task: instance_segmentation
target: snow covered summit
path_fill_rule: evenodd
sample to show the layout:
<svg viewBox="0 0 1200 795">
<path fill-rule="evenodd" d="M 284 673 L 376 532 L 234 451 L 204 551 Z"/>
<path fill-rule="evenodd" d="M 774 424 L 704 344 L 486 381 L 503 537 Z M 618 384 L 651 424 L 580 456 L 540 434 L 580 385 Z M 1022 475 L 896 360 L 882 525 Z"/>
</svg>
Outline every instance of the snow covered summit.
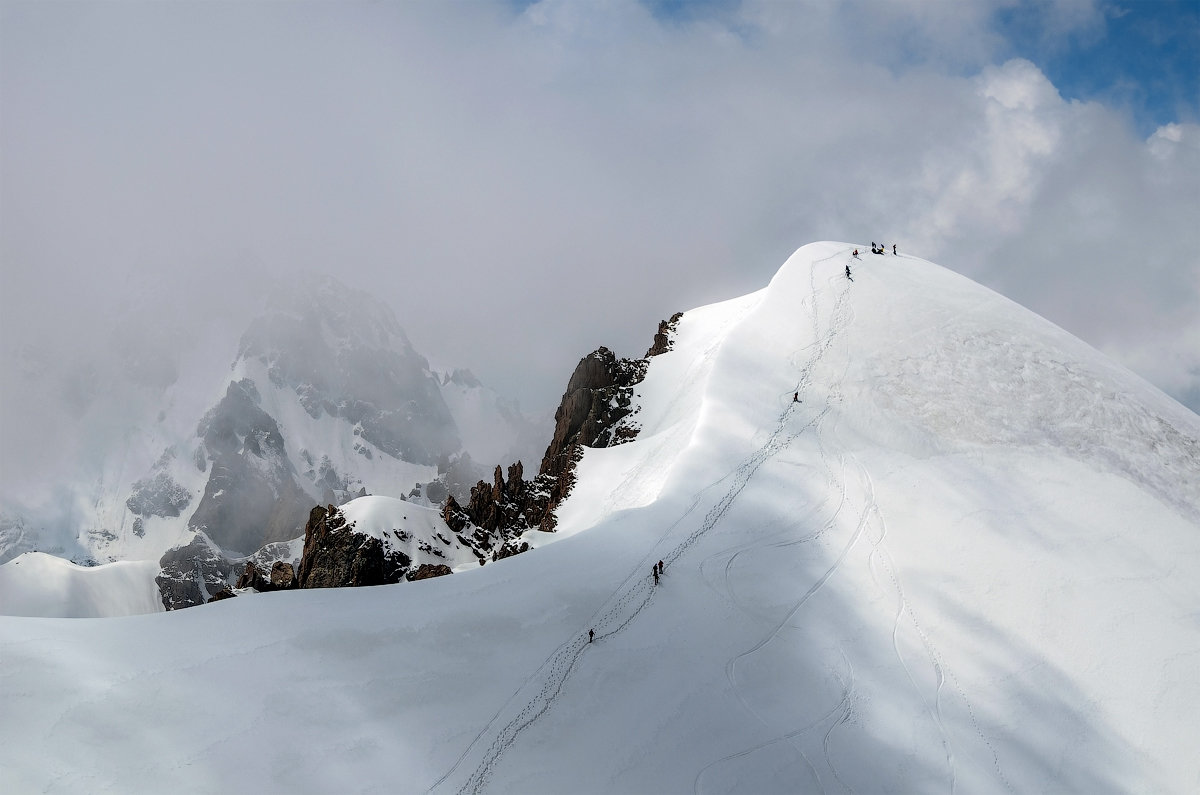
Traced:
<svg viewBox="0 0 1200 795">
<path fill-rule="evenodd" d="M 0 783 L 6 790 L 83 789 L 213 791 L 251 778 L 270 789 L 465 792 L 1192 792 L 1200 783 L 1195 716 L 1200 709 L 1200 584 L 1190 569 L 1200 558 L 1200 418 L 1058 328 L 962 277 L 912 256 L 851 255 L 852 244 L 818 243 L 797 250 L 764 290 L 682 315 L 670 351 L 654 357 L 637 391 L 639 436 L 622 446 L 585 450 L 554 536 L 533 536 L 540 549 L 476 569 L 397 587 L 276 593 L 176 613 L 97 622 L 0 618 L 0 676 L 12 694 L 0 725 Z M 666 571 L 657 585 L 650 571 L 661 559 Z"/>
</svg>

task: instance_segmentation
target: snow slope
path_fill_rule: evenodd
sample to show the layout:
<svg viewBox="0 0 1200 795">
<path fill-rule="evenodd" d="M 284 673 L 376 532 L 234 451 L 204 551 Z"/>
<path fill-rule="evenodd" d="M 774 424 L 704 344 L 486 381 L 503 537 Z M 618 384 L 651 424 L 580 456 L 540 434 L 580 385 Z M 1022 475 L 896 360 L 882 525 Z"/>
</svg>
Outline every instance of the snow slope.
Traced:
<svg viewBox="0 0 1200 795">
<path fill-rule="evenodd" d="M 211 792 L 253 781 L 261 788 L 305 792 L 1193 792 L 1199 789 L 1200 583 L 1190 570 L 1200 558 L 1200 419 L 1054 326 L 968 280 L 914 257 L 871 256 L 852 262 L 849 244 L 820 243 L 796 251 L 765 290 L 684 314 L 673 351 L 654 358 L 640 393 L 642 434 L 631 444 L 586 453 L 555 544 L 481 568 L 397 587 L 263 594 L 172 614 L 86 621 L 0 617 L 0 680 L 6 685 L 0 717 L 0 786 L 6 791 Z M 656 587 L 649 570 L 661 558 L 667 571 Z"/>
<path fill-rule="evenodd" d="M 0 566 L 0 604 L 7 615 L 55 618 L 96 618 L 162 612 L 163 606 L 154 579 L 159 570 L 157 561 L 122 561 L 90 567 L 82 567 L 61 558 L 43 553 L 28 552 Z"/>
</svg>

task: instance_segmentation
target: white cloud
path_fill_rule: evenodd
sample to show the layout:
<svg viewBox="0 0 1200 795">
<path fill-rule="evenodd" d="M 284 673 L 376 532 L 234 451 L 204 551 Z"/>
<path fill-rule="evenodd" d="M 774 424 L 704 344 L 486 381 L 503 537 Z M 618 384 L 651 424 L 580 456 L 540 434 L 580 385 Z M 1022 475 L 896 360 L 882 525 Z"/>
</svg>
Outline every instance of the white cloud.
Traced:
<svg viewBox="0 0 1200 795">
<path fill-rule="evenodd" d="M 989 19 L 1010 3 L 788 4 L 754 1 L 693 22 L 658 21 L 639 4 L 547 0 L 516 13 L 506 4 L 223 4 L 6 6 L 0 33 L 0 248 L 5 379 L 19 368 L 14 352 L 30 341 L 62 353 L 85 348 L 104 371 L 104 346 L 79 342 L 103 337 L 125 292 L 138 290 L 137 315 L 147 329 L 185 329 L 256 306 L 261 286 L 302 269 L 328 270 L 389 300 L 418 349 L 520 395 L 526 404 L 554 404 L 576 359 L 602 343 L 630 355 L 645 350 L 657 320 L 681 309 L 758 288 L 797 246 L 815 239 L 882 240 L 962 270 L 1048 316 L 1182 396 L 1200 384 L 1200 346 L 1193 345 L 1200 286 L 1192 229 L 1200 212 L 1200 158 L 1195 125 L 1171 124 L 1140 141 L 1121 112 L 1097 103 L 1065 102 L 1035 64 L 995 58 L 1004 48 Z M 1087 33 L 1109 12 L 1104 4 L 1065 2 L 1042 7 L 1061 33 Z M 6 386 L 0 423 L 14 427 L 12 386 Z"/>
</svg>

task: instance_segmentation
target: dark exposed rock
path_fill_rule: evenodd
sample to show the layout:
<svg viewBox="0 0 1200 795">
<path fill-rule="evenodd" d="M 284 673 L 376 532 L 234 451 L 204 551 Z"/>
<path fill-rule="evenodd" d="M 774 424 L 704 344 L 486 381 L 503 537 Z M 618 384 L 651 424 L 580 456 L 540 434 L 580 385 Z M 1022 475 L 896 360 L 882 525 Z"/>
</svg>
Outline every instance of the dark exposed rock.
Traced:
<svg viewBox="0 0 1200 795">
<path fill-rule="evenodd" d="M 212 461 L 212 468 L 202 499 L 188 523 L 191 529 L 205 531 L 221 548 L 247 554 L 270 542 L 295 538 L 304 521 L 305 512 L 312 501 L 296 482 L 294 470 L 286 454 L 284 440 L 274 419 L 259 407 L 259 394 L 251 380 L 230 383 L 225 398 L 201 420 L 198 432 Z"/>
<path fill-rule="evenodd" d="M 526 552 L 531 548 L 528 542 L 521 541 L 519 544 L 515 541 L 509 541 L 496 550 L 493 556 L 493 560 L 499 560 Z"/>
<path fill-rule="evenodd" d="M 268 589 L 269 583 L 259 568 L 252 562 L 247 562 L 243 571 L 236 582 L 235 587 L 239 589 L 250 588 L 254 588 L 255 590 L 264 591 Z"/>
<path fill-rule="evenodd" d="M 202 533 L 198 533 L 189 544 L 177 547 L 166 552 L 160 560 L 160 574 L 155 578 L 164 606 L 168 611 L 204 604 L 216 593 L 228 586 L 233 570 L 233 564 L 222 556 Z"/>
<path fill-rule="evenodd" d="M 167 473 L 160 471 L 152 477 L 139 480 L 132 485 L 133 492 L 126 501 L 126 506 L 131 513 L 144 517 L 156 516 L 161 517 L 177 517 L 191 501 L 191 495 Z"/>
<path fill-rule="evenodd" d="M 630 418 L 638 409 L 634 406 L 634 386 L 644 380 L 650 357 L 671 349 L 671 337 L 683 313 L 677 313 L 666 321 L 662 321 L 646 359 L 619 359 L 604 346 L 580 360 L 570 379 L 555 416 L 556 426 L 536 477 L 526 482 L 520 461 L 510 467 L 505 481 L 501 467 L 496 467 L 491 485 L 481 479 L 472 490 L 465 507 L 450 497 L 443 506 L 442 519 L 481 557 L 488 552 L 494 560 L 522 551 L 508 542 L 531 527 L 552 533 L 556 524 L 555 509 L 569 493 L 575 482 L 575 467 L 585 447 L 606 447 L 630 441 L 640 429 Z"/>
<path fill-rule="evenodd" d="M 670 351 L 673 344 L 671 337 L 677 328 L 678 321 L 683 317 L 683 312 L 677 312 L 668 320 L 660 321 L 658 330 L 654 337 L 653 343 L 646 353 L 646 359 Z"/>
<path fill-rule="evenodd" d="M 317 588 L 378 585 L 399 582 L 411 564 L 411 558 L 399 551 L 386 551 L 380 539 L 356 532 L 347 524 L 343 514 L 333 506 L 317 506 L 311 510 L 305 529 L 304 550 L 297 579 L 299 588 Z"/>
<path fill-rule="evenodd" d="M 448 575 L 453 572 L 448 566 L 441 564 L 423 564 L 407 574 L 408 581 L 414 581 Z"/>
<path fill-rule="evenodd" d="M 466 513 L 457 502 L 452 494 L 446 500 L 442 507 L 441 516 L 443 520 L 452 531 L 456 533 L 460 532 L 470 523 L 470 519 Z"/>
<path fill-rule="evenodd" d="M 235 586 L 237 589 L 252 588 L 261 592 L 265 592 L 290 589 L 296 587 L 296 579 L 293 565 L 284 561 L 276 561 L 272 566 L 269 576 L 265 574 L 254 561 L 248 561 Z"/>
<path fill-rule="evenodd" d="M 294 568 L 291 563 L 280 561 L 276 561 L 273 565 L 270 574 L 270 579 L 269 584 L 273 590 L 284 590 L 296 587 L 296 577 Z"/>
<path fill-rule="evenodd" d="M 235 598 L 236 594 L 227 586 L 211 596 L 207 601 L 209 603 L 230 598 Z"/>
</svg>

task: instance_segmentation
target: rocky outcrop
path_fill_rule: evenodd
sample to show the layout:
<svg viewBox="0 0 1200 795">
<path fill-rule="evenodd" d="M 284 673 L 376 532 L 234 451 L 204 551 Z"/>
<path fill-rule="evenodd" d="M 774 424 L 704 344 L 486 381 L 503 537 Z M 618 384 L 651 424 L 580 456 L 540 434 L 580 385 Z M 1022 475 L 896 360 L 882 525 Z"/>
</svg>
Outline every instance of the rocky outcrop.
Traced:
<svg viewBox="0 0 1200 795">
<path fill-rule="evenodd" d="M 269 589 L 269 581 L 260 569 L 252 562 L 247 562 L 243 571 L 236 582 L 235 587 L 240 590 L 241 589 L 252 588 L 259 591 L 264 591 Z"/>
<path fill-rule="evenodd" d="M 254 562 L 250 561 L 246 565 L 235 586 L 237 589 L 250 588 L 263 592 L 292 589 L 298 586 L 293 564 L 282 561 L 277 561 L 273 564 L 269 573 L 264 573 L 260 567 Z"/>
<path fill-rule="evenodd" d="M 529 543 L 524 541 L 508 541 L 499 547 L 493 554 L 493 560 L 499 560 L 529 551 L 530 547 Z"/>
<path fill-rule="evenodd" d="M 216 593 L 207 600 L 208 604 L 214 602 L 230 598 L 235 598 L 236 596 L 232 589 L 227 586 Z"/>
<path fill-rule="evenodd" d="M 620 359 L 604 346 L 579 361 L 555 415 L 555 430 L 534 480 L 525 482 L 521 462 L 510 467 L 505 481 L 501 467 L 496 467 L 491 485 L 481 480 L 474 486 L 465 507 L 451 497 L 443 506 L 442 519 L 481 556 L 499 559 L 524 550 L 511 542 L 528 528 L 552 532 L 556 525 L 555 509 L 570 492 L 575 482 L 575 467 L 585 447 L 608 447 L 634 439 L 640 429 L 630 416 L 636 413 L 634 386 L 644 380 L 650 357 L 671 350 L 671 335 L 683 313 L 677 313 L 661 323 L 645 359 Z"/>
<path fill-rule="evenodd" d="M 132 492 L 125 505 L 131 513 L 141 517 L 157 516 L 162 517 L 176 517 L 191 503 L 191 495 L 166 472 L 160 471 L 151 477 L 136 481 L 132 486 Z"/>
<path fill-rule="evenodd" d="M 319 588 L 378 585 L 400 582 L 413 562 L 403 552 L 386 550 L 381 539 L 354 532 L 338 509 L 331 505 L 313 507 L 305 528 L 304 551 L 297 578 L 299 588 Z"/>
<path fill-rule="evenodd" d="M 660 321 L 658 329 L 654 337 L 651 347 L 647 350 L 646 359 L 667 352 L 673 347 L 672 337 L 683 314 L 682 312 L 677 312 L 668 320 Z"/>
<path fill-rule="evenodd" d="M 408 581 L 415 581 L 448 575 L 453 572 L 449 567 L 443 564 L 423 564 L 407 574 Z"/>
<path fill-rule="evenodd" d="M 155 578 L 165 610 L 173 610 L 204 604 L 213 596 L 227 587 L 235 565 L 228 561 L 203 533 L 197 533 L 191 542 L 168 551 L 160 560 L 160 574 Z"/>
<path fill-rule="evenodd" d="M 276 561 L 273 565 L 270 574 L 269 583 L 271 590 L 285 590 L 293 588 L 297 586 L 297 580 L 294 568 L 292 564 L 281 561 Z"/>
</svg>

